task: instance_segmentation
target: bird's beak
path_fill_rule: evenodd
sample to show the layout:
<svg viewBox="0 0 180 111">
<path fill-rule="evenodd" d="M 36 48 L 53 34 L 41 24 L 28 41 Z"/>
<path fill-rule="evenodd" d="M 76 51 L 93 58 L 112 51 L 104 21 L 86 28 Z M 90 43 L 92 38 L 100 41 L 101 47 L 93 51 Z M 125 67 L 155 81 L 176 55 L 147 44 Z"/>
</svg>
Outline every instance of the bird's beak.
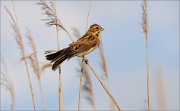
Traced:
<svg viewBox="0 0 180 111">
<path fill-rule="evenodd" d="M 101 28 L 101 31 L 105 30 L 103 29 L 105 28 Z"/>
</svg>

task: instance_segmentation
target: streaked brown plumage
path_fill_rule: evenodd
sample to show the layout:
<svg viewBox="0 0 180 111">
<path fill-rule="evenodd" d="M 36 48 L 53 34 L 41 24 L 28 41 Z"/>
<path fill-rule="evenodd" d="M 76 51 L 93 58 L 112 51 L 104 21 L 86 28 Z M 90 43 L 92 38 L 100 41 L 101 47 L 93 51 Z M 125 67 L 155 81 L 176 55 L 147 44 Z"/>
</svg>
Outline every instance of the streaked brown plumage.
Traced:
<svg viewBox="0 0 180 111">
<path fill-rule="evenodd" d="M 81 38 L 74 42 L 69 45 L 69 47 L 63 49 L 58 51 L 47 51 L 45 52 L 46 56 L 46 59 L 51 61 L 51 63 L 54 63 L 52 67 L 52 70 L 56 70 L 61 63 L 67 59 L 69 59 L 75 56 L 82 57 L 87 54 L 88 54 L 92 51 L 96 49 L 99 45 L 100 41 L 100 34 L 103 29 L 100 25 L 96 24 L 92 24 L 94 25 L 91 25 L 87 32 L 86 33 L 86 34 L 81 37 Z"/>
</svg>

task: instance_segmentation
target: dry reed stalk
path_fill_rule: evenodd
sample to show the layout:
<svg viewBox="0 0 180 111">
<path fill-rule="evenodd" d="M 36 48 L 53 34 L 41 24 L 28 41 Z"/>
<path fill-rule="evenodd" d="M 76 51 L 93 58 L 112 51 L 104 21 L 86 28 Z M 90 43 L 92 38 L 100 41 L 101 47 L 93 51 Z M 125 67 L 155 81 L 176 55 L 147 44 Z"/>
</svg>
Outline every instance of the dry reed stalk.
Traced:
<svg viewBox="0 0 180 111">
<path fill-rule="evenodd" d="M 63 109 L 63 99 L 62 96 L 63 98 L 62 93 L 62 78 L 61 69 L 59 65 L 59 81 L 58 79 L 59 83 L 59 110 L 62 111 Z M 59 49 L 59 32 L 58 27 L 56 24 L 56 34 L 57 41 L 58 51 Z M 56 7 L 55 2 L 53 2 L 53 6 L 52 7 L 55 13 L 55 22 L 57 25 L 58 21 L 56 20 L 58 19 L 57 16 L 56 11 Z"/>
<path fill-rule="evenodd" d="M 44 101 L 44 97 L 42 87 L 41 81 L 39 79 L 38 82 L 40 89 L 41 101 L 43 106 L 43 110 L 46 111 L 46 109 Z"/>
<path fill-rule="evenodd" d="M 39 63 L 39 61 L 37 55 L 37 49 L 35 43 L 31 34 L 30 35 L 30 31 L 27 35 L 29 42 L 33 52 L 31 52 L 33 53 L 29 55 L 31 56 L 26 57 L 30 60 L 32 68 L 34 69 L 34 73 L 35 73 L 38 79 L 39 89 L 40 87 L 41 100 L 43 108 L 44 111 L 46 111 L 46 107 L 45 106 L 43 93 L 41 81 L 42 72 L 47 68 L 51 67 L 53 65 L 49 64 L 43 64 L 40 68 Z"/>
<path fill-rule="evenodd" d="M 103 81 L 101 80 L 99 75 L 98 74 L 94 69 L 89 63 L 89 61 L 88 63 L 86 59 L 85 62 L 89 67 L 93 73 L 100 83 L 104 89 L 111 99 L 116 106 L 118 110 L 121 110 L 120 107 L 117 102 L 113 96 L 110 92 L 108 88 L 104 85 Z"/>
<path fill-rule="evenodd" d="M 147 77 L 147 93 L 148 107 L 148 111 L 150 111 L 150 79 L 149 68 L 149 64 L 148 57 L 149 59 L 148 54 L 148 19 L 147 4 L 147 0 L 144 0 L 142 7 L 143 11 L 142 24 L 143 30 L 145 34 L 146 40 L 146 63 Z"/>
<path fill-rule="evenodd" d="M 59 110 L 62 111 L 63 109 L 63 100 L 62 96 L 63 98 L 62 93 L 62 78 L 61 69 L 59 65 L 59 78 L 58 76 L 59 80 L 58 79 L 59 83 Z M 56 11 L 56 6 L 54 1 L 52 7 L 52 8 L 54 12 L 55 16 L 55 24 L 59 23 L 58 22 L 58 21 L 57 18 L 58 20 L 57 16 Z M 56 34 L 57 41 L 58 51 L 59 49 L 59 32 L 58 27 L 56 24 Z M 61 21 L 60 23 L 62 24 Z"/>
<path fill-rule="evenodd" d="M 15 110 L 15 103 L 16 105 L 15 98 L 15 91 L 14 86 L 11 79 L 9 75 L 9 71 L 8 70 L 5 62 L 3 58 L 1 56 L 1 63 L 4 70 L 4 71 L 1 72 L 1 78 L 0 85 L 4 87 L 10 94 L 11 98 L 11 110 Z"/>
<path fill-rule="evenodd" d="M 155 71 L 155 79 L 156 85 L 155 83 L 156 88 L 157 100 L 158 100 L 159 110 L 166 110 L 167 106 L 166 103 L 167 105 L 166 100 L 166 96 L 165 92 L 166 94 L 165 86 L 165 82 L 162 70 L 161 71 L 158 67 Z"/>
<path fill-rule="evenodd" d="M 55 1 L 50 2 L 50 7 L 45 1 L 41 1 L 37 3 L 39 4 L 44 12 L 44 14 L 49 18 L 45 19 L 43 20 L 45 20 L 47 25 L 50 26 L 51 26 L 55 25 L 56 27 L 56 35 L 57 41 L 58 51 L 59 49 L 59 29 L 61 29 L 66 32 L 70 39 L 73 41 L 73 40 L 70 35 L 68 31 L 66 30 L 64 26 L 60 20 L 61 19 L 58 19 L 56 11 L 56 6 Z M 59 84 L 58 88 L 59 90 L 58 89 L 59 96 L 59 110 L 62 111 L 63 109 L 63 105 L 62 86 L 61 68 L 59 66 L 59 73 L 58 71 L 59 78 L 58 76 L 59 80 L 58 78 Z"/>
<path fill-rule="evenodd" d="M 80 85 L 79 92 L 78 105 L 78 111 L 80 111 L 81 98 L 82 88 L 82 82 L 83 70 L 83 63 L 82 65 L 80 77 Z"/>
<path fill-rule="evenodd" d="M 22 58 L 26 58 L 26 55 L 24 45 L 20 31 L 17 21 L 16 11 L 15 10 L 15 6 L 13 2 L 13 8 L 14 6 L 13 10 L 14 8 L 15 18 L 13 16 L 7 7 L 5 7 L 6 10 L 9 15 L 11 20 L 9 21 L 11 25 L 13 30 L 14 30 L 15 34 L 15 38 L 18 45 L 20 49 L 22 56 Z M 34 106 L 34 110 L 36 111 L 36 106 L 34 98 L 34 94 L 31 81 L 30 76 L 29 70 L 28 68 L 27 61 L 26 59 L 22 60 L 24 61 L 25 67 L 27 73 L 29 85 L 31 93 L 33 105 Z"/>
</svg>

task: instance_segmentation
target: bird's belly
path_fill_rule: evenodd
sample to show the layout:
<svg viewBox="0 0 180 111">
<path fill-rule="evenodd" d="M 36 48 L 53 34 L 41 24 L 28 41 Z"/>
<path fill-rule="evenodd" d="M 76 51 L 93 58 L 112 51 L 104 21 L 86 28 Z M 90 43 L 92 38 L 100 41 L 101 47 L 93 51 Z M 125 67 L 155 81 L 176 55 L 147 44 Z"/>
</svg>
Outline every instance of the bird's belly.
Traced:
<svg viewBox="0 0 180 111">
<path fill-rule="evenodd" d="M 99 46 L 97 44 L 96 46 L 91 48 L 88 50 L 81 53 L 76 56 L 80 57 L 84 57 L 83 56 L 88 54 L 94 50 Z"/>
</svg>

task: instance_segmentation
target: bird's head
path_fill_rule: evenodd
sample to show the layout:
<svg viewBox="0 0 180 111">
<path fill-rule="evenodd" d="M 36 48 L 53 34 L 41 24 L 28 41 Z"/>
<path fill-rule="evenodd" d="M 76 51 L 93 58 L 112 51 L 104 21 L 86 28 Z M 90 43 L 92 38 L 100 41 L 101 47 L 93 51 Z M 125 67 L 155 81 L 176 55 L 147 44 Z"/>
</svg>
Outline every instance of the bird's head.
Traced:
<svg viewBox="0 0 180 111">
<path fill-rule="evenodd" d="M 104 30 L 101 26 L 97 24 L 92 24 L 94 25 L 91 25 L 88 31 L 90 33 L 94 35 L 98 34 L 102 31 Z"/>
</svg>

